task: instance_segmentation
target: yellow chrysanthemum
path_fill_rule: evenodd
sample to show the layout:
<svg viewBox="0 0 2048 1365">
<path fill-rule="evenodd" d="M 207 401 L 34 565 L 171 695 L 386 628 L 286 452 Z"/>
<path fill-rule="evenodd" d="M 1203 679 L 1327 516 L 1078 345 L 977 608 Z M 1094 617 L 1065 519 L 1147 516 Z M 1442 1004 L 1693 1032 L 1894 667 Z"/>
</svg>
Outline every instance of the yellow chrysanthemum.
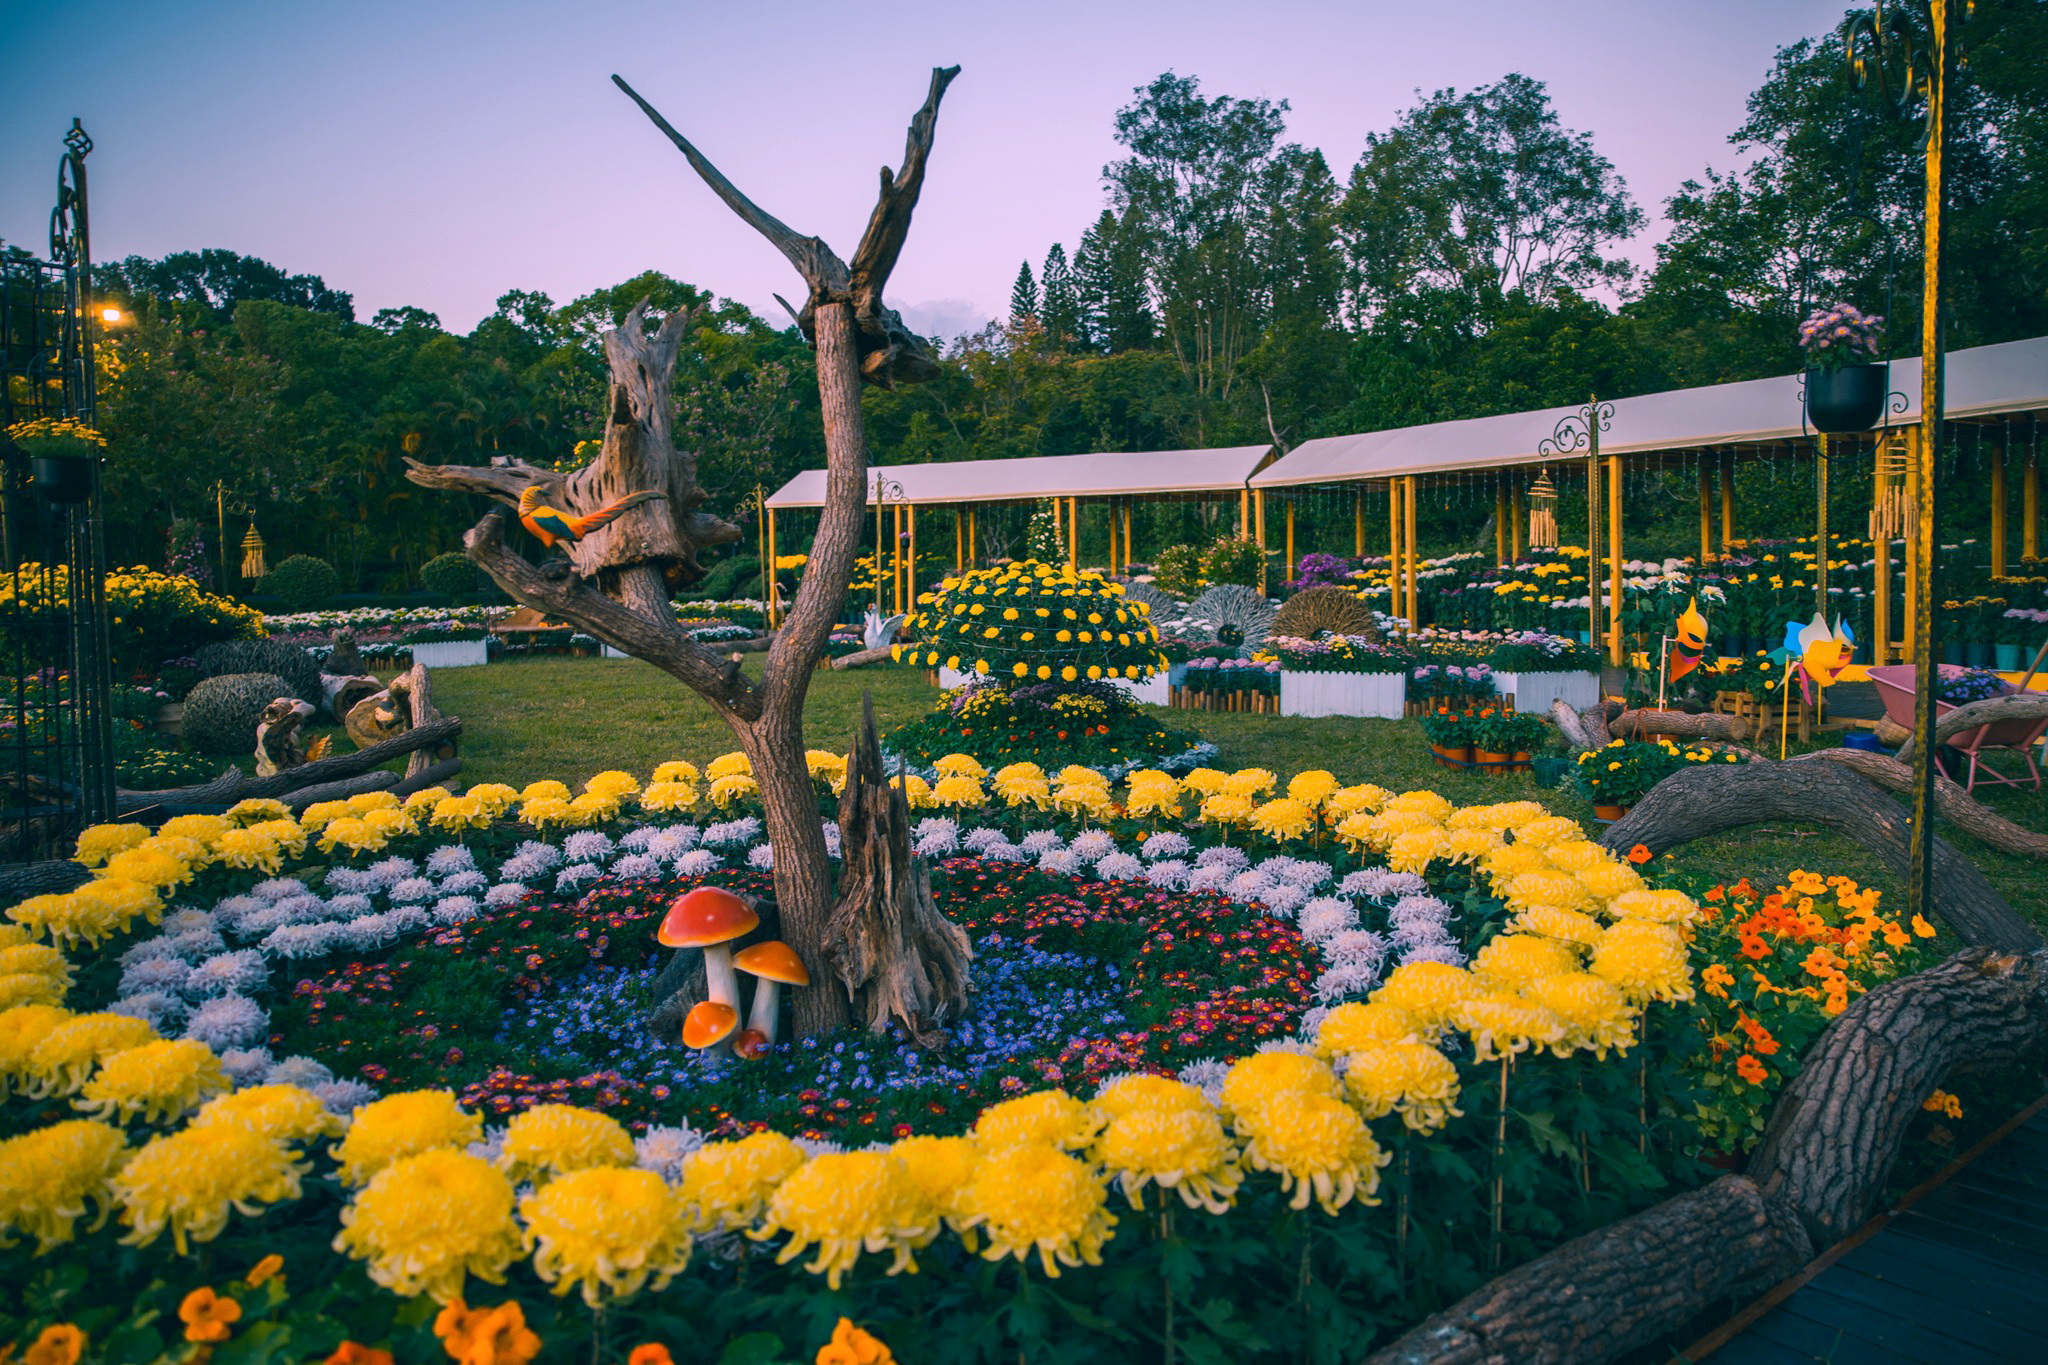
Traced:
<svg viewBox="0 0 2048 1365">
<path fill-rule="evenodd" d="M 916 1269 L 912 1251 L 929 1243 L 938 1231 L 940 1212 L 927 1202 L 893 1151 L 821 1153 L 781 1183 L 771 1197 L 762 1226 L 747 1235 L 759 1241 L 785 1232 L 790 1239 L 777 1256 L 777 1264 L 786 1264 L 816 1247 L 815 1256 L 803 1269 L 826 1276 L 828 1287 L 835 1291 L 863 1253 L 892 1255 L 887 1274 Z"/>
<path fill-rule="evenodd" d="M 698 789 L 689 783 L 680 781 L 652 781 L 640 793 L 638 799 L 642 809 L 654 813 L 668 813 L 687 810 L 694 807 L 698 799 Z"/>
<path fill-rule="evenodd" d="M 292 1149 L 315 1138 L 340 1135 L 343 1124 L 316 1095 L 299 1086 L 279 1083 L 250 1086 L 209 1100 L 191 1120 L 194 1127 L 228 1124 L 246 1128 Z"/>
<path fill-rule="evenodd" d="M 90 826 L 81 831 L 77 840 L 74 860 L 89 868 L 99 867 L 115 854 L 140 845 L 151 835 L 147 827 L 139 824 L 110 823 Z"/>
<path fill-rule="evenodd" d="M 571 797 L 571 792 L 565 783 L 555 779 L 544 779 L 530 783 L 518 792 L 519 801 L 526 802 L 538 800 L 558 800 L 566 802 Z"/>
<path fill-rule="evenodd" d="M 1261 768 L 1247 768 L 1231 773 L 1222 788 L 1225 793 L 1250 800 L 1272 794 L 1277 784 L 1277 776 L 1269 770 Z"/>
<path fill-rule="evenodd" d="M 732 773 L 715 777 L 710 783 L 708 794 L 712 803 L 720 809 L 724 809 L 741 800 L 757 797 L 760 791 L 759 785 L 755 778 L 747 774 Z"/>
<path fill-rule="evenodd" d="M 1203 797 L 1215 795 L 1224 791 L 1228 785 L 1231 775 L 1209 767 L 1198 767 L 1187 774 L 1182 780 L 1184 787 Z"/>
<path fill-rule="evenodd" d="M 1229 826 L 1242 825 L 1250 819 L 1253 808 L 1251 801 L 1246 797 L 1230 794 L 1219 794 L 1203 798 L 1199 810 L 1200 818 L 1207 823 Z"/>
<path fill-rule="evenodd" d="M 594 775 L 584 783 L 584 791 L 612 798 L 622 798 L 638 793 L 641 784 L 630 774 L 621 770 L 605 770 Z"/>
<path fill-rule="evenodd" d="M 1367 1119 L 1375 1118 L 1397 1112 L 1406 1126 L 1417 1133 L 1431 1133 L 1462 1112 L 1456 1106 L 1461 1087 L 1457 1066 L 1434 1047 L 1412 1040 L 1371 1041 L 1351 1051 L 1346 1058 L 1344 1081 L 1346 1093 Z"/>
<path fill-rule="evenodd" d="M 322 828 L 317 846 L 324 852 L 342 851 L 349 854 L 360 854 L 379 851 L 388 844 L 390 836 L 360 816 L 344 816 L 328 823 Z"/>
<path fill-rule="evenodd" d="M 1584 972 L 1571 972 L 1529 982 L 1522 993 L 1557 1017 L 1565 1027 L 1560 1051 L 1592 1050 L 1604 1061 L 1609 1048 L 1625 1053 L 1635 1041 L 1636 1016 L 1622 992 L 1607 980 Z"/>
<path fill-rule="evenodd" d="M 1566 817 L 1545 815 L 1535 818 L 1512 828 L 1516 840 L 1536 848 L 1545 848 L 1563 841 L 1584 841 L 1584 831 L 1577 822 Z"/>
<path fill-rule="evenodd" d="M 298 821 L 308 831 L 317 833 L 335 820 L 349 816 L 353 813 L 344 799 L 311 803 L 299 814 Z"/>
<path fill-rule="evenodd" d="M 32 1005 L 58 1005 L 63 1001 L 67 988 L 62 980 L 39 973 L 14 973 L 0 976 L 0 1010 Z"/>
<path fill-rule="evenodd" d="M 567 804 L 568 822 L 577 827 L 587 827 L 605 822 L 618 816 L 622 803 L 618 797 L 596 792 L 584 792 L 572 798 Z"/>
<path fill-rule="evenodd" d="M 396 795 L 388 790 L 367 791 L 346 797 L 345 804 L 350 812 L 360 815 L 365 815 L 375 811 L 399 808 L 401 803 Z"/>
<path fill-rule="evenodd" d="M 996 792 L 1007 806 L 1014 807 L 1029 805 L 1043 810 L 1050 803 L 1051 791 L 1049 783 L 1041 776 L 1036 777 L 1025 775 L 1005 779 L 998 775 Z"/>
<path fill-rule="evenodd" d="M 1326 800 L 1340 789 L 1340 784 L 1331 772 L 1324 770 L 1308 770 L 1295 774 L 1288 783 L 1287 790 L 1289 797 L 1303 802 L 1312 807 L 1320 807 Z"/>
<path fill-rule="evenodd" d="M 31 1057 L 42 1039 L 59 1025 L 72 1017 L 69 1011 L 46 1002 L 0 1007 L 0 1097 L 26 1083 L 33 1074 Z"/>
<path fill-rule="evenodd" d="M 1297 839 L 1307 834 L 1315 823 L 1315 812 L 1311 803 L 1289 796 L 1263 803 L 1254 809 L 1250 818 L 1251 827 L 1259 833 L 1277 841 Z"/>
<path fill-rule="evenodd" d="M 1478 995 L 1461 1003 L 1452 1020 L 1472 1041 L 1476 1060 L 1486 1062 L 1510 1057 L 1534 1048 L 1539 1050 L 1562 1042 L 1565 1032 L 1564 1023 L 1548 1010 L 1511 992 L 1499 991 Z"/>
<path fill-rule="evenodd" d="M 466 794 L 482 803 L 492 814 L 494 818 L 501 816 L 520 800 L 520 793 L 505 783 L 482 783 L 471 787 Z"/>
<path fill-rule="evenodd" d="M 1164 781 L 1137 782 L 1135 778 L 1129 788 L 1126 804 L 1127 813 L 1135 819 L 1150 816 L 1170 819 L 1179 817 L 1183 811 L 1180 801 L 1181 788 L 1178 783 L 1169 778 Z"/>
<path fill-rule="evenodd" d="M 657 765 L 652 775 L 652 780 L 656 782 L 677 782 L 695 785 L 700 779 L 700 772 L 694 765 L 682 760 L 669 760 Z"/>
<path fill-rule="evenodd" d="M 449 797 L 436 803 L 432 808 L 429 824 L 434 830 L 446 834 L 459 836 L 467 830 L 488 828 L 493 822 L 493 815 L 480 800 L 470 795 Z"/>
<path fill-rule="evenodd" d="M 128 1120 L 139 1116 L 143 1122 L 154 1124 L 173 1120 L 231 1087 L 217 1054 L 205 1044 L 194 1040 L 158 1040 L 107 1055 L 73 1104 L 82 1111 L 107 1119 Z"/>
<path fill-rule="evenodd" d="M 301 1169 L 281 1145 L 261 1135 L 231 1124 L 189 1128 L 150 1140 L 113 1178 L 112 1190 L 121 1206 L 121 1222 L 129 1229 L 120 1240 L 129 1245 L 149 1245 L 168 1228 L 179 1255 L 188 1255 L 190 1241 L 209 1242 L 225 1228 L 231 1209 L 252 1217 L 263 1213 L 263 1206 L 299 1198 Z"/>
<path fill-rule="evenodd" d="M 913 1136 L 897 1140 L 890 1149 L 901 1161 L 904 1175 L 924 1202 L 952 1223 L 962 1216 L 961 1200 L 981 1159 L 981 1149 L 972 1139 L 955 1136 Z M 970 1251 L 975 1248 L 970 1234 L 966 1245 Z"/>
<path fill-rule="evenodd" d="M 1512 991 L 1539 977 L 1578 970 L 1582 964 L 1577 952 L 1565 941 L 1528 933 L 1502 933 L 1488 941 L 1474 956 L 1470 965 L 1470 972 L 1489 988 Z"/>
<path fill-rule="evenodd" d="M 0 947 L 0 977 L 22 974 L 40 975 L 50 978 L 63 990 L 68 990 L 73 983 L 73 974 L 70 962 L 59 950 L 48 945 L 29 942 Z"/>
<path fill-rule="evenodd" d="M 440 1148 L 463 1148 L 482 1137 L 482 1119 L 459 1106 L 453 1093 L 446 1090 L 414 1090 L 386 1096 L 357 1109 L 342 1141 L 332 1151 L 343 1183 L 360 1186 L 385 1167 L 401 1159 Z"/>
<path fill-rule="evenodd" d="M 1520 908 L 1513 916 L 1513 927 L 1525 934 L 1538 935 L 1563 942 L 1587 946 L 1596 942 L 1604 927 L 1591 914 L 1547 905 L 1532 905 Z"/>
<path fill-rule="evenodd" d="M 1424 788 L 1401 793 L 1388 799 L 1384 804 L 1386 811 L 1409 811 L 1423 814 L 1434 823 L 1442 823 L 1450 817 L 1454 809 L 1450 800 L 1439 793 Z"/>
<path fill-rule="evenodd" d="M 989 1240 L 980 1254 L 991 1261 L 1011 1257 L 1024 1261 L 1034 1250 L 1046 1275 L 1057 1279 L 1061 1266 L 1100 1265 L 1102 1248 L 1112 1235 L 1117 1220 L 1107 1207 L 1106 1189 L 1084 1163 L 1048 1145 L 1017 1145 L 984 1156 L 961 1198 L 961 1226 L 978 1230 Z"/>
<path fill-rule="evenodd" d="M 1237 1151 L 1226 1136 L 1220 1120 L 1212 1109 L 1172 1105 L 1133 1108 L 1112 1118 L 1091 1150 L 1095 1161 L 1114 1180 L 1134 1209 L 1143 1209 L 1142 1191 L 1150 1182 L 1176 1191 L 1187 1206 L 1221 1214 L 1230 1206 L 1243 1179 Z"/>
<path fill-rule="evenodd" d="M 687 1265 L 691 1249 L 682 1197 L 651 1171 L 600 1165 L 565 1174 L 520 1200 L 519 1209 L 536 1271 L 560 1296 L 577 1288 L 589 1307 L 632 1297 L 646 1287 L 658 1292 Z"/>
<path fill-rule="evenodd" d="M 215 842 L 214 847 L 219 863 L 240 870 L 259 870 L 267 874 L 276 874 L 282 868 L 283 850 L 277 840 L 266 833 L 250 828 L 238 828 L 225 831 Z"/>
<path fill-rule="evenodd" d="M 1589 898 L 1596 902 L 1606 902 L 1623 895 L 1641 890 L 1644 884 L 1640 875 L 1635 869 L 1610 857 L 1607 861 L 1591 865 L 1574 874 Z"/>
<path fill-rule="evenodd" d="M 303 855 L 312 839 L 310 833 L 297 822 L 288 818 L 258 822 L 248 827 L 251 833 L 264 835 L 275 841 L 287 856 L 296 857 Z"/>
<path fill-rule="evenodd" d="M 193 867 L 188 863 L 146 842 L 112 855 L 105 864 L 105 876 L 139 883 L 159 891 L 189 881 L 193 875 Z"/>
<path fill-rule="evenodd" d="M 1399 833 L 1388 844 L 1386 850 L 1388 867 L 1393 871 L 1420 874 L 1426 871 L 1431 861 L 1446 852 L 1445 831 L 1439 826 L 1431 825 Z"/>
<path fill-rule="evenodd" d="M 1496 885 L 1525 873 L 1554 871 L 1540 849 L 1517 842 L 1497 847 L 1489 851 L 1479 864 L 1481 871 Z"/>
<path fill-rule="evenodd" d="M 1415 1017 L 1402 1007 L 1385 1001 L 1355 1002 L 1341 1004 L 1331 1010 L 1318 1025 L 1315 1042 L 1318 1053 L 1327 1058 L 1349 1053 L 1373 1043 L 1420 1038 L 1423 1030 Z"/>
<path fill-rule="evenodd" d="M 1021 780 L 1047 781 L 1047 775 L 1038 764 L 1027 761 L 1020 761 L 1003 766 L 995 772 L 994 779 L 998 784 Z"/>
<path fill-rule="evenodd" d="M 1670 926 L 1641 920 L 1621 920 L 1607 929 L 1594 946 L 1589 971 L 1618 988 L 1633 1005 L 1650 1000 L 1679 1001 L 1692 999 L 1694 992 L 1688 954 L 1679 932 Z"/>
<path fill-rule="evenodd" d="M 1637 920 L 1668 924 L 1687 923 L 1697 916 L 1698 908 L 1691 897 L 1680 891 L 1667 889 L 1633 891 L 1617 896 L 1608 903 L 1607 912 L 1618 919 Z"/>
<path fill-rule="evenodd" d="M 84 1085 L 103 1058 L 111 1054 L 147 1043 L 157 1037 L 155 1029 L 144 1020 L 106 1012 L 72 1016 L 52 1028 L 32 1049 L 26 1076 L 28 1093 L 39 1096 L 74 1093 Z"/>
<path fill-rule="evenodd" d="M 1567 909 L 1585 909 L 1590 903 L 1589 896 L 1576 876 L 1555 872 L 1525 872 L 1508 879 L 1505 884 L 1495 888 L 1509 906 L 1516 909 L 1528 905 L 1552 905 Z"/>
<path fill-rule="evenodd" d="M 497 1164 L 517 1183 L 534 1183 L 589 1167 L 632 1164 L 635 1156 L 631 1136 L 617 1120 L 598 1112 L 564 1104 L 540 1104 L 517 1114 L 507 1125 Z"/>
<path fill-rule="evenodd" d="M 1362 814 L 1368 815 L 1378 812 L 1390 795 L 1385 789 L 1373 784 L 1360 784 L 1340 788 L 1329 796 L 1324 803 L 1325 818 L 1334 826 L 1350 816 Z"/>
<path fill-rule="evenodd" d="M 988 776 L 985 767 L 977 760 L 967 754 L 953 753 L 942 756 L 934 762 L 934 768 L 942 776 L 966 777 L 978 780 Z"/>
<path fill-rule="evenodd" d="M 750 759 L 742 752 L 729 752 L 711 761 L 705 768 L 705 776 L 714 781 L 722 777 L 731 776 L 753 776 L 753 770 Z"/>
<path fill-rule="evenodd" d="M 1105 787 L 1090 783 L 1063 783 L 1051 790 L 1050 800 L 1053 807 L 1061 812 L 1081 816 L 1103 817 L 1113 809 L 1113 802 Z"/>
<path fill-rule="evenodd" d="M 1546 861 L 1556 870 L 1578 874 L 1588 868 L 1614 863 L 1614 857 L 1602 845 L 1581 838 L 1551 844 L 1542 850 Z"/>
<path fill-rule="evenodd" d="M 173 817 L 163 822 L 158 831 L 159 836 L 192 838 L 204 842 L 215 840 L 230 827 L 231 821 L 224 815 L 202 814 L 187 814 Z"/>
<path fill-rule="evenodd" d="M 788 1137 L 766 1130 L 735 1141 L 707 1142 L 685 1160 L 679 1187 L 689 1209 L 693 1231 L 743 1228 L 757 1221 L 777 1187 L 805 1163 L 804 1153 Z"/>
<path fill-rule="evenodd" d="M 121 1130 L 93 1120 L 74 1119 L 42 1127 L 0 1143 L 0 1247 L 12 1247 L 22 1233 L 36 1237 L 39 1253 L 72 1238 L 76 1221 L 88 1214 L 90 1204 L 98 1204 L 99 1214 L 89 1231 L 102 1225 L 115 1206 L 109 1183 L 129 1153 Z"/>
<path fill-rule="evenodd" d="M 1178 1110 L 1209 1111 L 1212 1107 L 1200 1089 L 1180 1079 L 1147 1073 L 1128 1073 L 1111 1078 L 1100 1087 L 1090 1105 L 1107 1121 L 1138 1110 Z"/>
<path fill-rule="evenodd" d="M 1389 1003 L 1408 1011 L 1427 1038 L 1433 1039 L 1450 1021 L 1457 1005 L 1479 991 L 1479 985 L 1466 970 L 1444 963 L 1420 961 L 1400 964 L 1369 998 L 1373 1001 Z"/>
<path fill-rule="evenodd" d="M 1375 1205 L 1380 1170 L 1391 1158 L 1378 1145 L 1357 1112 L 1345 1103 L 1325 1095 L 1296 1090 L 1271 1095 L 1247 1123 L 1240 1121 L 1237 1131 L 1249 1137 L 1244 1156 L 1251 1167 L 1280 1175 L 1283 1191 L 1292 1190 L 1291 1208 L 1304 1210 L 1313 1198 L 1326 1213 L 1333 1214 L 1352 1201 Z"/>
<path fill-rule="evenodd" d="M 333 1242 L 334 1249 L 368 1262 L 367 1271 L 373 1281 L 405 1297 L 424 1293 L 445 1304 L 461 1297 L 467 1274 L 502 1285 L 506 1268 L 521 1255 L 521 1238 L 513 1219 L 514 1190 L 508 1179 L 485 1160 L 450 1148 L 405 1157 L 379 1170 L 341 1214 L 342 1229 Z"/>
<path fill-rule="evenodd" d="M 548 796 L 522 798 L 518 811 L 518 819 L 538 830 L 544 831 L 550 828 L 571 824 L 573 817 L 569 800 L 565 798 Z"/>
<path fill-rule="evenodd" d="M 1063 1149 L 1080 1149 L 1092 1141 L 1101 1124 L 1101 1117 L 1063 1089 L 1050 1089 L 999 1102 L 982 1110 L 971 1134 L 983 1147 L 991 1150 L 1010 1145 L 1036 1143 Z"/>
<path fill-rule="evenodd" d="M 426 810 L 430 812 L 443 801 L 454 795 L 447 787 L 435 785 L 419 789 L 408 794 L 401 803 L 403 807 L 410 810 Z"/>
<path fill-rule="evenodd" d="M 1338 1082 L 1335 1073 L 1320 1058 L 1279 1049 L 1250 1055 L 1232 1064 L 1221 1087 L 1221 1106 L 1242 1135 L 1275 1095 L 1296 1091 L 1328 1096 L 1338 1094 Z"/>
<path fill-rule="evenodd" d="M 933 797 L 937 805 L 964 808 L 977 808 L 987 804 L 987 795 L 980 781 L 973 777 L 964 775 L 948 775 L 940 778 L 933 788 Z"/>
</svg>

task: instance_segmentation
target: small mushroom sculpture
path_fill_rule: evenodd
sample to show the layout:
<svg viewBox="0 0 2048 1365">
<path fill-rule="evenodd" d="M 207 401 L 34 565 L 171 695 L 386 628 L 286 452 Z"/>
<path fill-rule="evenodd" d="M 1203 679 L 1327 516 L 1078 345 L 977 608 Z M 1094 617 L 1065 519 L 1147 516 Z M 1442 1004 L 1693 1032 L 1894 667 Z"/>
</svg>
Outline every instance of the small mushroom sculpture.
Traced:
<svg viewBox="0 0 2048 1365">
<path fill-rule="evenodd" d="M 724 889 L 706 886 L 693 889 L 673 900 L 656 935 L 659 943 L 670 948 L 701 948 L 705 967 L 707 1000 L 694 1007 L 684 1022 L 683 1041 L 691 1047 L 711 1047 L 729 1035 L 738 1022 L 739 994 L 730 943 L 759 926 L 759 917 L 742 898 Z"/>
<path fill-rule="evenodd" d="M 766 1056 L 776 1039 L 781 985 L 806 986 L 810 984 L 810 975 L 799 957 L 789 945 L 779 940 L 770 940 L 746 946 L 733 956 L 734 968 L 757 978 L 746 1028 L 739 1033 L 732 1044 L 735 1054 L 749 1060 L 758 1060 Z"/>
</svg>

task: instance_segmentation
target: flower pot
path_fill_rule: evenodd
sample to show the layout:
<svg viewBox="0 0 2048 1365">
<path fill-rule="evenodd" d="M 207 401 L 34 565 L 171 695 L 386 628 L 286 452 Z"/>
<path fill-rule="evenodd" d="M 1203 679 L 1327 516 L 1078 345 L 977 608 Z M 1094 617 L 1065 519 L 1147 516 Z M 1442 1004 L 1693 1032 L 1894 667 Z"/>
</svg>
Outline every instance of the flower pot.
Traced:
<svg viewBox="0 0 2048 1365">
<path fill-rule="evenodd" d="M 1962 645 L 1952 642 L 1943 642 L 1940 650 L 1942 663 L 1958 666 L 1963 666 L 1965 662 L 1964 650 Z"/>
<path fill-rule="evenodd" d="M 1626 812 L 1627 807 L 1616 804 L 1601 804 L 1597 803 L 1593 806 L 1595 818 L 1601 821 L 1612 822 L 1621 819 Z"/>
<path fill-rule="evenodd" d="M 1844 434 L 1869 430 L 1877 425 L 1883 415 L 1888 383 L 1888 368 L 1883 364 L 1859 363 L 1828 370 L 1810 367 L 1805 373 L 1805 397 L 1808 422 L 1816 431 L 1831 434 Z"/>
<path fill-rule="evenodd" d="M 1990 668 L 1994 658 L 1993 647 L 1988 644 L 1973 642 L 1966 642 L 1963 647 L 1965 664 L 1974 668 Z"/>
<path fill-rule="evenodd" d="M 2021 670 L 2024 665 L 2025 650 L 2022 645 L 2001 643 L 1994 646 L 1995 667 L 2002 672 L 2016 672 Z"/>
<path fill-rule="evenodd" d="M 69 505 L 85 502 L 91 494 L 92 464 L 89 458 L 44 455 L 31 457 L 31 468 L 34 487 L 50 502 Z"/>
<path fill-rule="evenodd" d="M 1468 747 L 1445 750 L 1445 757 L 1455 765 L 1469 765 L 1473 760 L 1474 749 Z"/>
<path fill-rule="evenodd" d="M 1478 764 L 1486 767 L 1488 771 L 1497 773 L 1504 771 L 1508 761 L 1508 755 L 1504 752 L 1475 748 L 1473 752 L 1473 760 Z"/>
<path fill-rule="evenodd" d="M 1510 756 L 1510 772 L 1525 772 L 1530 770 L 1532 754 L 1528 751 L 1514 751 Z"/>
</svg>

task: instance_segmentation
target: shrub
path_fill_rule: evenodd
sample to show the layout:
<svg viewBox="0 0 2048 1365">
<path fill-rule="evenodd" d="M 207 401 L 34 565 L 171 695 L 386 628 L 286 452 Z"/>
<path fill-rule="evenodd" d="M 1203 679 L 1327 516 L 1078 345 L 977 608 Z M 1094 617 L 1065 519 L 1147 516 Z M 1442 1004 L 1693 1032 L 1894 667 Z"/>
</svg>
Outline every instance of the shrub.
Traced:
<svg viewBox="0 0 2048 1365">
<path fill-rule="evenodd" d="M 309 555 L 293 555 L 278 564 L 262 581 L 264 591 L 280 598 L 289 610 L 302 611 L 315 609 L 336 595 L 340 586 L 338 574 L 325 560 Z"/>
<path fill-rule="evenodd" d="M 205 676 L 196 659 L 187 655 L 165 660 L 157 667 L 157 686 L 175 701 L 182 701 L 194 685 Z"/>
<path fill-rule="evenodd" d="M 457 598 L 475 593 L 480 587 L 480 571 L 463 553 L 450 552 L 436 556 L 425 563 L 420 570 L 420 580 L 427 591 L 444 597 Z"/>
<path fill-rule="evenodd" d="M 105 585 L 110 649 L 117 669 L 124 672 L 148 668 L 165 658 L 213 641 L 262 635 L 263 615 L 226 598 L 203 592 L 191 579 L 138 566 L 109 570 Z M 69 609 L 69 576 L 65 567 L 25 563 L 18 574 L 0 573 L 0 635 L 11 648 L 20 648 L 34 667 L 63 664 L 64 625 Z"/>
<path fill-rule="evenodd" d="M 195 655 L 200 674 L 211 679 L 227 675 L 257 673 L 275 675 L 285 680 L 290 694 L 316 704 L 321 700 L 320 665 L 304 647 L 284 641 L 267 639 L 234 641 L 205 646 Z"/>
<path fill-rule="evenodd" d="M 691 596 L 708 600 L 722 600 L 735 596 L 750 597 L 758 595 L 760 587 L 760 562 L 756 556 L 742 555 L 721 561 L 712 567 L 703 580 L 691 589 Z"/>
<path fill-rule="evenodd" d="M 1202 574 L 1212 584 L 1230 584 L 1252 587 L 1259 585 L 1266 554 L 1254 540 L 1226 536 L 1217 540 L 1202 556 Z"/>
<path fill-rule="evenodd" d="M 1143 613 L 1125 606 L 1120 587 L 1091 572 L 1075 572 L 1033 560 L 976 571 L 948 580 L 951 588 L 921 597 L 918 612 L 906 623 L 915 643 L 895 647 L 898 659 L 933 668 L 940 666 L 1004 680 L 1076 682 L 1081 679 L 1144 678 L 1166 665 L 1157 648 L 1156 632 Z"/>
<path fill-rule="evenodd" d="M 162 745 L 147 745 L 118 758 L 116 766 L 116 782 L 124 788 L 136 791 L 154 791 L 203 783 L 218 775 L 223 765 L 219 759 L 194 752 Z"/>
<path fill-rule="evenodd" d="M 256 672 L 224 675 L 205 679 L 196 685 L 186 699 L 183 726 L 184 738 L 196 749 L 211 753 L 244 755 L 254 752 L 256 726 L 265 707 L 280 697 L 291 695 L 291 688 L 284 679 L 274 674 Z"/>
<path fill-rule="evenodd" d="M 1160 553 L 1154 570 L 1154 580 L 1162 590 L 1178 598 L 1188 598 L 1196 594 L 1202 586 L 1202 551 L 1192 544 L 1180 544 L 1169 547 Z"/>
</svg>

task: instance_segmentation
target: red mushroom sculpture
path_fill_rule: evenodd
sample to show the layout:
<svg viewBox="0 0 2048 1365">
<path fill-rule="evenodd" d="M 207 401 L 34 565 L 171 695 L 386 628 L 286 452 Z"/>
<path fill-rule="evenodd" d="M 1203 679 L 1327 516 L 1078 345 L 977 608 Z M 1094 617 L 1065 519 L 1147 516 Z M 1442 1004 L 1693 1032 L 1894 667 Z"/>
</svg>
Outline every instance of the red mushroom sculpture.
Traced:
<svg viewBox="0 0 2048 1365">
<path fill-rule="evenodd" d="M 775 1040 L 779 1015 L 779 989 L 781 985 L 802 986 L 810 985 L 810 976 L 802 961 L 789 945 L 779 940 L 769 940 L 742 948 L 733 958 L 734 967 L 755 977 L 757 981 L 746 1028 L 733 1043 L 734 1051 L 743 1058 L 754 1059 L 764 1056 Z"/>
</svg>

